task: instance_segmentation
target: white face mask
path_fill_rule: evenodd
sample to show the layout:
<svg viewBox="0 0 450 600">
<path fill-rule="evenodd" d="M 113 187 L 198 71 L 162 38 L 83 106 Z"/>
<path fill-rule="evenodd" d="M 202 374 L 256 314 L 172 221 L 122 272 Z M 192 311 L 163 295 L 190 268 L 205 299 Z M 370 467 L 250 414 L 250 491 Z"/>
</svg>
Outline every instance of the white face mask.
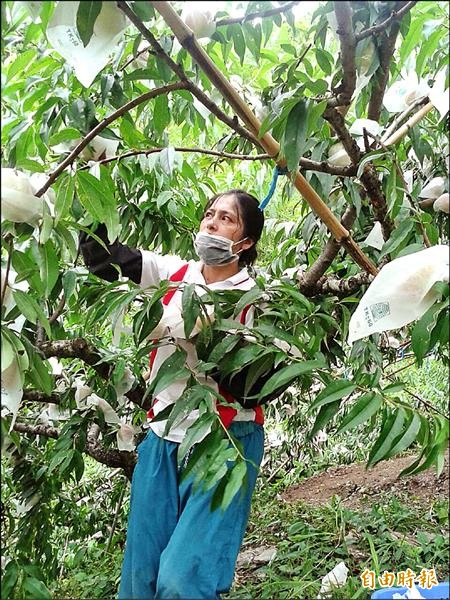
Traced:
<svg viewBox="0 0 450 600">
<path fill-rule="evenodd" d="M 194 242 L 194 247 L 197 254 L 204 264 L 218 266 L 227 265 L 238 260 L 239 260 L 239 254 L 242 250 L 237 253 L 233 253 L 232 249 L 234 245 L 246 240 L 248 238 L 243 238 L 242 240 L 235 242 L 227 238 L 217 235 L 207 234 L 209 233 L 198 232 Z"/>
</svg>

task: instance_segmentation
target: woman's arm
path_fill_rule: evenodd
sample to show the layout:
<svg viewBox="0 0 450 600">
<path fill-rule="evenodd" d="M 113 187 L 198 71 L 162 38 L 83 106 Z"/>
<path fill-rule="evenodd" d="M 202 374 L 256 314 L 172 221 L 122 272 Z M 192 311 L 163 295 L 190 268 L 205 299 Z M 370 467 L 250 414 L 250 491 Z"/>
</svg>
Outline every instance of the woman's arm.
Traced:
<svg viewBox="0 0 450 600">
<path fill-rule="evenodd" d="M 114 265 L 118 266 L 122 275 L 129 278 L 135 283 L 140 284 L 142 276 L 142 255 L 141 251 L 129 247 L 116 241 L 111 244 L 108 240 L 106 226 L 102 224 L 97 227 L 94 233 L 98 237 L 105 243 L 106 249 L 99 243 L 85 232 L 80 232 L 79 238 L 80 248 L 86 265 L 90 272 L 97 276 L 110 282 L 115 281 L 119 278 L 119 271 Z"/>
</svg>

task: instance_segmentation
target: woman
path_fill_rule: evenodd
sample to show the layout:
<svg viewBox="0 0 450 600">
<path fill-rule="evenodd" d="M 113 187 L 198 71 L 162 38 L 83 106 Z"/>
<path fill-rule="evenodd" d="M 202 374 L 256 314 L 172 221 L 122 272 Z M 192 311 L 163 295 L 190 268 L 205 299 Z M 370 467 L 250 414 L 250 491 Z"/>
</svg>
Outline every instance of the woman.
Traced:
<svg viewBox="0 0 450 600">
<path fill-rule="evenodd" d="M 179 425 L 163 437 L 166 421 L 151 421 L 163 409 L 182 397 L 187 380 L 176 380 L 159 393 L 149 414 L 149 432 L 138 448 L 138 461 L 133 475 L 126 546 L 119 592 L 119 600 L 144 599 L 212 599 L 229 590 L 233 579 L 235 564 L 249 515 L 251 498 L 263 452 L 263 416 L 261 407 L 236 410 L 225 405 L 218 405 L 217 410 L 224 424 L 242 444 L 248 467 L 244 493 L 236 495 L 225 512 L 218 510 L 212 512 L 210 506 L 214 490 L 192 492 L 192 481 L 189 477 L 180 482 L 181 471 L 177 465 L 177 451 L 187 429 L 199 415 L 195 410 Z M 212 290 L 234 289 L 246 291 L 255 285 L 246 268 L 256 259 L 256 244 L 262 233 L 264 218 L 256 199 L 242 190 L 232 190 L 212 197 L 206 208 L 194 243 L 200 261 L 186 261 L 176 256 L 160 256 L 152 252 L 134 250 L 116 242 L 108 247 L 108 253 L 93 239 L 81 233 L 80 240 L 84 259 L 91 272 L 109 281 L 117 279 L 118 273 L 114 265 L 119 265 L 122 273 L 143 287 L 154 286 L 167 279 L 206 286 Z M 185 339 L 181 310 L 181 289 L 168 294 L 164 300 L 164 315 L 158 327 L 160 335 L 171 335 L 186 352 L 188 366 L 194 370 L 197 362 L 195 346 L 195 330 Z M 159 367 L 175 349 L 175 345 L 165 345 L 152 352 L 150 382 L 154 379 Z M 218 390 L 229 401 L 234 401 L 227 387 L 223 388 L 199 373 L 197 378 Z M 245 310 L 238 317 L 241 323 L 250 324 L 251 311 Z M 105 239 L 105 231 L 102 225 L 95 233 Z"/>
</svg>

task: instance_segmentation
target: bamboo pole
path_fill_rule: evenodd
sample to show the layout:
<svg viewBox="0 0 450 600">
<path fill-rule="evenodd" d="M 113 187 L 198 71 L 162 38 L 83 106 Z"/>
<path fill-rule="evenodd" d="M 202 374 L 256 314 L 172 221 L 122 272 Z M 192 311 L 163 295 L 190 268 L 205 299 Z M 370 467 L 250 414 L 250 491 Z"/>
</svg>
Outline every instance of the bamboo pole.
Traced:
<svg viewBox="0 0 450 600">
<path fill-rule="evenodd" d="M 154 8 L 159 12 L 173 32 L 181 45 L 186 49 L 237 114 L 254 134 L 258 135 L 261 123 L 198 43 L 193 33 L 185 24 L 167 1 L 150 1 Z M 377 268 L 351 237 L 349 231 L 343 226 L 324 202 L 297 169 L 295 173 L 289 174 L 296 188 L 319 218 L 323 221 L 338 243 L 342 244 L 353 259 L 366 271 L 374 275 L 378 273 Z M 261 145 L 274 160 L 279 167 L 286 167 L 286 160 L 278 157 L 280 149 L 280 145 L 269 133 L 265 133 L 260 139 Z"/>
<path fill-rule="evenodd" d="M 408 133 L 409 129 L 419 122 L 427 113 L 431 111 L 434 107 L 433 103 L 429 102 L 414 114 L 396 131 L 391 135 L 384 141 L 382 141 L 385 146 L 389 146 L 394 144 L 402 138 Z"/>
</svg>

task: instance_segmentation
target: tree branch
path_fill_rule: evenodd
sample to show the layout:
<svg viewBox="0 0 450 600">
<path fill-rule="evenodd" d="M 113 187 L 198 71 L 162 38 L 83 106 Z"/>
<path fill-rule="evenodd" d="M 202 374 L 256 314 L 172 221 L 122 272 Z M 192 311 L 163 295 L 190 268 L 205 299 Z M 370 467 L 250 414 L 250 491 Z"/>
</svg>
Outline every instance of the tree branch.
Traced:
<svg viewBox="0 0 450 600">
<path fill-rule="evenodd" d="M 387 217 L 387 205 L 377 173 L 372 163 L 367 163 L 360 177 L 361 182 L 366 190 L 373 208 L 375 219 L 380 221 L 382 226 L 383 236 L 385 240 L 389 239 L 393 226 L 391 219 Z M 328 107 L 324 113 L 324 117 L 332 126 L 350 157 L 353 163 L 358 164 L 362 156 L 361 152 L 356 142 L 350 134 L 346 126 L 344 118 L 337 109 Z"/>
<path fill-rule="evenodd" d="M 104 119 L 93 129 L 86 135 L 74 149 L 50 175 L 45 185 L 36 192 L 35 196 L 39 197 L 43 195 L 65 169 L 72 164 L 75 159 L 88 144 L 95 137 L 104 129 L 115 120 L 124 114 L 140 104 L 161 95 L 166 95 L 171 92 L 176 90 L 185 89 L 188 87 L 185 82 L 177 82 L 158 88 L 156 88 L 130 101 L 115 111 L 110 115 Z"/>
<path fill-rule="evenodd" d="M 96 424 L 92 424 L 89 428 L 87 435 L 85 449 L 86 453 L 97 461 L 110 467 L 115 468 L 122 468 L 129 480 L 131 477 L 137 460 L 137 456 L 136 452 L 121 451 L 103 447 L 98 440 L 100 432 L 100 427 Z"/>
<path fill-rule="evenodd" d="M 332 263 L 342 246 L 333 238 L 331 236 L 320 255 L 311 267 L 301 278 L 301 286 L 303 294 L 308 290 L 312 290 L 316 285 L 318 281 L 323 275 Z M 344 213 L 341 222 L 345 228 L 350 230 L 356 217 L 356 211 L 354 207 L 348 207 Z"/>
<path fill-rule="evenodd" d="M 238 123 L 237 117 L 231 118 L 225 113 L 202 91 L 188 79 L 181 65 L 174 62 L 171 57 L 167 54 L 153 35 L 145 26 L 143 23 L 134 13 L 123 0 L 118 0 L 117 5 L 141 33 L 154 49 L 157 57 L 163 60 L 178 77 L 185 86 L 208 110 L 237 133 L 250 141 L 258 147 L 261 147 L 260 141 L 251 133 L 245 128 Z"/>
<path fill-rule="evenodd" d="M 108 380 L 110 377 L 110 370 L 112 365 L 100 362 L 102 358 L 95 348 L 82 338 L 69 339 L 48 341 L 39 345 L 38 349 L 48 358 L 53 356 L 59 358 L 78 358 L 90 366 L 104 379 Z M 130 401 L 144 409 L 148 409 L 151 399 L 147 399 L 144 403 L 142 400 L 145 393 L 145 387 L 140 383 L 125 395 Z"/>
<path fill-rule="evenodd" d="M 31 389 L 25 389 L 23 392 L 23 400 L 29 402 L 49 403 L 58 405 L 61 403 L 61 399 L 60 394 L 56 393 L 52 393 L 50 396 L 40 391 Z"/>
<path fill-rule="evenodd" d="M 295 1 L 287 2 L 286 4 L 261 12 L 256 12 L 240 17 L 235 17 L 225 18 L 216 22 L 216 27 L 219 27 L 232 24 L 238 23 L 242 23 L 259 18 L 263 18 L 282 13 L 286 12 L 300 2 L 297 0 Z"/>
<path fill-rule="evenodd" d="M 347 279 L 339 279 L 331 276 L 322 278 L 317 282 L 316 291 L 317 294 L 322 294 L 331 293 L 340 296 L 345 296 L 354 292 L 364 285 L 370 284 L 374 280 L 374 275 L 364 272 L 358 274 Z M 302 287 L 300 285 L 300 291 L 302 291 Z"/>
<path fill-rule="evenodd" d="M 100 429 L 97 424 L 92 424 L 89 429 L 86 440 L 85 448 L 85 452 L 90 456 L 99 462 L 113 468 L 119 468 L 123 469 L 127 477 L 131 479 L 132 473 L 137 460 L 137 456 L 136 452 L 121 451 L 114 449 L 105 448 L 100 444 L 98 440 Z M 32 425 L 24 423 L 16 422 L 13 427 L 14 430 L 20 433 L 51 438 L 58 439 L 60 433 L 58 429 L 47 425 Z"/>
<path fill-rule="evenodd" d="M 356 75 L 355 54 L 356 42 L 353 29 L 352 16 L 353 12 L 351 7 L 351 3 L 345 0 L 334 1 L 334 8 L 338 27 L 337 31 L 340 41 L 340 51 L 343 70 L 343 79 L 341 85 L 333 91 L 337 96 L 339 105 L 345 105 L 350 104 L 352 96 L 354 92 L 356 83 Z"/>
<path fill-rule="evenodd" d="M 380 116 L 382 103 L 389 77 L 389 69 L 395 49 L 395 44 L 400 28 L 400 19 L 393 22 L 388 34 L 383 32 L 377 45 L 379 57 L 379 66 L 374 76 L 374 84 L 372 91 L 368 109 L 368 118 L 378 122 Z M 399 2 L 398 5 L 403 5 L 405 2 Z"/>
<path fill-rule="evenodd" d="M 42 425 L 32 425 L 24 423 L 16 422 L 13 427 L 14 430 L 20 433 L 28 434 L 37 436 L 38 435 L 54 439 L 58 439 L 59 435 L 58 429 L 50 426 Z"/>
<path fill-rule="evenodd" d="M 404 15 L 412 9 L 415 4 L 417 4 L 417 0 L 413 0 L 408 2 L 402 6 L 399 10 L 394 10 L 389 17 L 382 22 L 367 29 L 362 31 L 355 36 L 356 42 L 358 42 L 365 38 L 370 36 L 376 34 L 381 31 L 385 31 L 388 26 L 391 22 L 401 20 Z"/>
</svg>

